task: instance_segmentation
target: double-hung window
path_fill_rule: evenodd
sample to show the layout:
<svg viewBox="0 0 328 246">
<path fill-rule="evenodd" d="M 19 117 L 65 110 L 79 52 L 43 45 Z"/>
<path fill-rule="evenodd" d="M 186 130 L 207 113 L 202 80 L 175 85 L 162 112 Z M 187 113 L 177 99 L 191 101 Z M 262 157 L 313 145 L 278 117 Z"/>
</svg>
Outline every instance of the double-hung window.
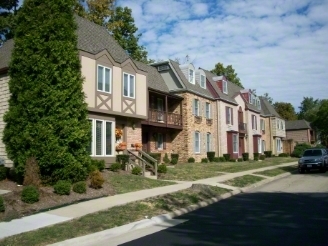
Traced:
<svg viewBox="0 0 328 246">
<path fill-rule="evenodd" d="M 91 125 L 91 142 L 88 147 L 88 152 L 89 152 L 91 156 L 113 156 L 114 154 L 114 135 L 115 137 L 114 130 L 114 125 L 115 123 L 111 121 L 100 120 L 96 119 L 90 119 Z"/>
<path fill-rule="evenodd" d="M 194 84 L 194 70 L 190 69 L 189 70 L 189 82 L 193 84 Z"/>
<path fill-rule="evenodd" d="M 226 107 L 226 124 L 234 125 L 233 124 L 233 111 L 231 107 Z"/>
<path fill-rule="evenodd" d="M 257 119 L 255 115 L 252 115 L 252 128 L 253 130 L 257 130 Z"/>
<path fill-rule="evenodd" d="M 157 149 L 161 149 L 160 150 L 164 149 L 164 137 L 162 133 L 158 133 L 157 138 Z"/>
<path fill-rule="evenodd" d="M 234 134 L 232 135 L 233 139 L 233 153 L 238 153 L 238 135 L 236 134 Z"/>
<path fill-rule="evenodd" d="M 282 148 L 281 141 L 280 137 L 279 139 L 278 137 L 276 141 L 277 141 L 277 152 L 280 153 Z"/>
<path fill-rule="evenodd" d="M 204 75 L 200 75 L 200 85 L 202 88 L 206 88 L 205 76 Z"/>
<path fill-rule="evenodd" d="M 200 153 L 200 132 L 196 131 L 194 134 L 194 152 L 196 153 Z"/>
<path fill-rule="evenodd" d="M 211 104 L 207 102 L 206 101 L 205 107 L 206 113 L 206 117 L 207 119 L 211 119 Z"/>
<path fill-rule="evenodd" d="M 127 73 L 123 73 L 123 94 L 125 97 L 134 98 L 135 98 L 135 76 Z"/>
<path fill-rule="evenodd" d="M 196 116 L 199 116 L 200 114 L 200 103 L 198 99 L 194 99 L 194 103 L 193 107 L 194 111 L 193 109 L 194 112 L 192 113 Z"/>
<path fill-rule="evenodd" d="M 206 152 L 212 151 L 211 150 L 211 133 L 207 133 L 206 136 Z"/>
<path fill-rule="evenodd" d="M 222 84 L 223 89 L 223 93 L 228 94 L 228 92 L 227 81 L 223 81 Z"/>
<path fill-rule="evenodd" d="M 110 68 L 99 65 L 97 67 L 97 90 L 100 91 L 104 92 L 111 93 L 111 70 Z"/>
</svg>

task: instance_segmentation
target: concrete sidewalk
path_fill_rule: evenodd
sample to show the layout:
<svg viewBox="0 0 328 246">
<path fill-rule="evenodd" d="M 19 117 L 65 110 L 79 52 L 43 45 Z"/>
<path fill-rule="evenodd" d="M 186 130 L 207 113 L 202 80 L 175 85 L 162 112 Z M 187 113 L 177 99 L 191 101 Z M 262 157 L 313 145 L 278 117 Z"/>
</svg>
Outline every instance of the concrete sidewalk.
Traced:
<svg viewBox="0 0 328 246">
<path fill-rule="evenodd" d="M 284 164 L 234 173 L 225 173 L 220 176 L 194 181 L 182 181 L 172 185 L 127 193 L 118 195 L 110 196 L 74 204 L 64 207 L 33 215 L 18 219 L 13 220 L 9 222 L 0 222 L 0 239 L 13 235 L 37 229 L 66 221 L 113 207 L 140 200 L 165 194 L 170 193 L 189 188 L 191 185 L 196 183 L 201 184 L 205 184 L 227 188 L 233 190 L 240 189 L 235 187 L 230 186 L 220 183 L 228 180 L 237 177 L 261 171 L 273 169 L 280 167 L 295 165 L 298 162 L 293 162 Z M 275 178 L 267 178 L 267 180 L 272 180 Z"/>
</svg>

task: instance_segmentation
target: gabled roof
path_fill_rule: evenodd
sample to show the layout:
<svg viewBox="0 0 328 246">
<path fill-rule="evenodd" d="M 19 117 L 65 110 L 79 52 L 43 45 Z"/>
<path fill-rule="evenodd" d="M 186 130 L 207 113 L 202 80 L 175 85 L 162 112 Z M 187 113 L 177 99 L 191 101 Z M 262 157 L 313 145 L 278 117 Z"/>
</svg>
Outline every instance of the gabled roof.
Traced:
<svg viewBox="0 0 328 246">
<path fill-rule="evenodd" d="M 273 116 L 281 118 L 281 117 L 276 111 L 274 108 L 269 102 L 266 98 L 260 96 L 259 99 L 260 97 L 261 109 L 261 114 L 265 116 Z"/>
<path fill-rule="evenodd" d="M 311 123 L 307 121 L 303 119 L 303 120 L 288 121 L 287 120 L 285 124 L 286 126 L 286 130 L 295 130 L 308 129 L 312 129 L 310 124 Z"/>
<path fill-rule="evenodd" d="M 94 23 L 84 18 L 75 15 L 75 20 L 77 24 L 77 34 L 78 42 L 77 49 L 93 54 L 97 54 L 103 50 L 107 50 L 114 60 L 119 63 L 122 63 L 129 58 L 128 54 L 125 51 L 116 41 L 105 28 Z M 12 51 L 14 47 L 14 40 L 7 40 L 0 49 L 0 70 L 9 66 Z"/>
<path fill-rule="evenodd" d="M 144 71 L 148 72 L 148 77 L 147 75 L 148 83 L 148 87 L 155 90 L 161 91 L 167 93 L 169 93 L 169 89 L 162 77 L 155 67 L 148 65 L 138 61 L 134 61 L 134 62 L 139 69 Z"/>
</svg>

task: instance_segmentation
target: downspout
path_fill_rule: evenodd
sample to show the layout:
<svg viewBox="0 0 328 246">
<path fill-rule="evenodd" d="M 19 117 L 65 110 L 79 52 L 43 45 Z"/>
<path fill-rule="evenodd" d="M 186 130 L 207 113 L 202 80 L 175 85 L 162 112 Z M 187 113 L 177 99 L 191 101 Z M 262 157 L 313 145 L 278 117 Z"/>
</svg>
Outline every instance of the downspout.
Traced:
<svg viewBox="0 0 328 246">
<path fill-rule="evenodd" d="M 271 126 L 272 126 L 271 122 L 272 124 L 272 118 L 270 115 L 269 120 L 270 134 L 270 146 L 271 144 L 270 148 L 272 152 L 273 150 L 273 143 L 272 130 L 273 130 Z"/>
<path fill-rule="evenodd" d="M 221 143 L 220 139 L 221 135 L 220 129 L 221 131 L 221 127 L 220 110 L 220 102 L 218 99 L 216 104 L 217 106 L 217 119 L 216 117 L 217 121 L 217 146 L 218 156 L 220 156 L 221 152 Z"/>
</svg>

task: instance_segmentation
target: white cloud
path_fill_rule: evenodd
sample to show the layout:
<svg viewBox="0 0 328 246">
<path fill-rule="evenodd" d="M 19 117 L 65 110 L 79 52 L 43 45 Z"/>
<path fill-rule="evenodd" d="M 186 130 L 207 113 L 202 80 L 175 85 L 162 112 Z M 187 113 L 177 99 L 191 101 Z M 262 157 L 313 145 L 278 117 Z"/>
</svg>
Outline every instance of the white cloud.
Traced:
<svg viewBox="0 0 328 246">
<path fill-rule="evenodd" d="M 196 0 L 192 1 L 182 0 L 136 0 L 122 1 L 118 3 L 132 8 L 137 27 L 143 34 L 140 40 L 141 44 L 145 45 L 149 53 L 149 57 L 155 59 L 172 59 L 179 58 L 182 62 L 187 54 L 196 66 L 211 70 L 217 62 L 222 62 L 226 65 L 232 64 L 246 89 L 247 88 L 255 89 L 260 96 L 266 92 L 276 101 L 291 102 L 297 110 L 304 97 L 327 98 L 328 58 L 328 16 L 325 12 L 328 8 L 328 0 L 272 0 L 268 1 L 248 0 L 226 0 L 214 1 Z"/>
</svg>

